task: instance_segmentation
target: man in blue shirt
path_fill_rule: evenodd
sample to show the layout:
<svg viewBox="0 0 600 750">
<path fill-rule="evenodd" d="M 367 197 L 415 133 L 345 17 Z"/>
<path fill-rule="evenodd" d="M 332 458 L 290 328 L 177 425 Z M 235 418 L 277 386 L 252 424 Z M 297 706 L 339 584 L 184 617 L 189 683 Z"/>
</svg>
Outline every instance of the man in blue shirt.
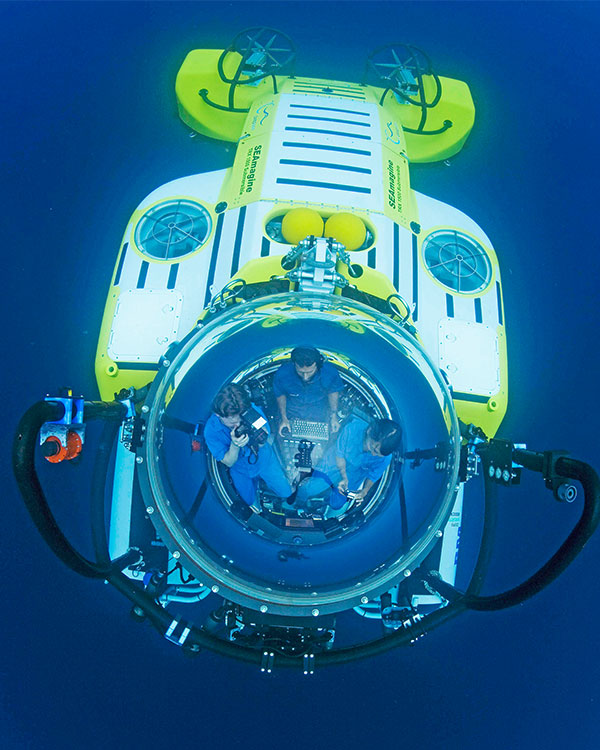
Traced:
<svg viewBox="0 0 600 750">
<path fill-rule="evenodd" d="M 215 398 L 212 405 L 213 413 L 207 421 L 204 430 L 204 439 L 209 450 L 216 460 L 228 467 L 234 485 L 241 498 L 250 506 L 256 501 L 256 486 L 260 477 L 277 496 L 285 498 L 291 494 L 292 490 L 271 446 L 267 443 L 250 447 L 248 434 L 235 434 L 242 421 L 241 415 L 251 406 L 264 417 L 262 411 L 252 403 L 243 388 L 237 385 L 229 385 L 222 389 Z M 269 431 L 267 419 L 263 428 Z"/>
<path fill-rule="evenodd" d="M 296 347 L 291 353 L 290 360 L 280 366 L 273 379 L 273 390 L 277 400 L 281 418 L 278 434 L 283 435 L 285 430 L 291 430 L 289 420 L 296 418 L 310 421 L 329 422 L 333 433 L 339 430 L 340 425 L 337 413 L 339 392 L 343 389 L 343 382 L 336 368 L 326 360 L 317 349 L 309 347 Z"/>
</svg>

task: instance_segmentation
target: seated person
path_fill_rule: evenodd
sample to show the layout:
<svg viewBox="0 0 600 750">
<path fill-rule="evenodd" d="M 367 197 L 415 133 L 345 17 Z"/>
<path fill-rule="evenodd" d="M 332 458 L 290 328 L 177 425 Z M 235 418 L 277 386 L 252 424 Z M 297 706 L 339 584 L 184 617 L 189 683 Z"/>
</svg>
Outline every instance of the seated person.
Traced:
<svg viewBox="0 0 600 750">
<path fill-rule="evenodd" d="M 343 387 L 343 382 L 336 368 L 326 360 L 316 348 L 296 347 L 291 353 L 290 360 L 280 366 L 273 379 L 273 390 L 276 397 L 281 417 L 278 435 L 283 435 L 284 430 L 291 430 L 289 420 L 293 418 L 319 422 L 329 422 L 333 433 L 338 432 L 340 425 L 337 414 L 339 393 Z"/>
<path fill-rule="evenodd" d="M 263 416 L 263 412 L 256 405 L 252 404 L 245 390 L 241 386 L 233 384 L 225 387 L 217 394 L 212 405 L 213 413 L 207 421 L 204 430 L 204 439 L 209 450 L 216 460 L 228 467 L 235 488 L 246 504 L 251 505 L 256 502 L 256 485 L 260 477 L 278 497 L 287 497 L 293 492 L 271 446 L 267 443 L 250 447 L 248 434 L 236 435 L 236 429 L 241 423 L 241 415 L 251 406 Z M 268 421 L 265 426 L 268 432 Z"/>
<path fill-rule="evenodd" d="M 312 505 L 311 500 L 326 493 L 327 501 L 332 510 L 339 510 L 349 501 L 346 493 L 351 492 L 354 500 L 358 504 L 365 498 L 373 486 L 381 477 L 391 461 L 391 454 L 401 446 L 401 427 L 396 423 L 387 419 L 375 419 L 369 424 L 355 416 L 346 426 L 337 439 L 335 450 L 329 451 L 324 460 L 309 480 L 305 480 L 298 489 L 296 504 L 300 507 Z"/>
<path fill-rule="evenodd" d="M 339 476 L 337 487 L 340 493 L 350 492 L 358 505 L 365 498 L 373 486 L 381 477 L 391 461 L 391 454 L 401 446 L 401 428 L 397 423 L 387 419 L 375 419 L 369 425 L 361 419 L 355 418 L 346 427 L 337 440 L 335 460 Z M 329 505 L 336 510 L 344 505 L 340 498 L 345 501 L 343 494 L 332 493 Z"/>
</svg>

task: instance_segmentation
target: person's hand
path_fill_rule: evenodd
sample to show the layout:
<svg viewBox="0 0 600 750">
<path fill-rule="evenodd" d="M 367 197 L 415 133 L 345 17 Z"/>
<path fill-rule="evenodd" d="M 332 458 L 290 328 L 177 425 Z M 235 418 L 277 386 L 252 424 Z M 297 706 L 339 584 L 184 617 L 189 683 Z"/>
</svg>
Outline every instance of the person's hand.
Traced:
<svg viewBox="0 0 600 750">
<path fill-rule="evenodd" d="M 330 420 L 332 433 L 336 433 L 338 432 L 340 428 L 340 424 L 338 416 L 335 412 L 331 414 L 331 418 Z"/>
<path fill-rule="evenodd" d="M 354 493 L 353 494 L 353 499 L 355 503 L 356 504 L 360 504 L 364 499 L 367 493 L 363 490 L 361 490 Z"/>
<path fill-rule="evenodd" d="M 278 430 L 278 434 L 282 436 L 284 435 L 284 431 L 286 431 L 291 434 L 291 428 L 290 423 L 287 417 L 282 417 L 280 425 Z"/>
<path fill-rule="evenodd" d="M 243 448 L 249 441 L 249 435 L 247 434 L 239 436 L 235 434 L 236 428 L 233 428 L 230 433 L 231 439 L 232 444 L 239 448 Z"/>
<path fill-rule="evenodd" d="M 338 489 L 340 493 L 346 493 L 346 492 L 348 488 L 348 479 L 346 478 L 344 479 L 343 479 L 338 483 L 337 488 Z"/>
</svg>

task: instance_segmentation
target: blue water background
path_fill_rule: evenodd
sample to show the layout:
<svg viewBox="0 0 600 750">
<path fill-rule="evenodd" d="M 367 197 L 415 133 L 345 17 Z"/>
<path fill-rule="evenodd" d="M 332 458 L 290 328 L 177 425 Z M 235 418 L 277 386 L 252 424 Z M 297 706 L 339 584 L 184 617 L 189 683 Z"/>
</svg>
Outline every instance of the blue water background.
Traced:
<svg viewBox="0 0 600 750">
<path fill-rule="evenodd" d="M 149 627 L 131 622 L 128 602 L 109 587 L 77 577 L 52 556 L 33 527 L 16 492 L 7 461 L 12 432 L 21 411 L 48 391 L 65 384 L 94 398 L 93 357 L 107 289 L 123 229 L 137 203 L 155 187 L 179 176 L 229 166 L 234 155 L 231 146 L 191 138 L 176 114 L 173 79 L 186 53 L 195 47 L 224 47 L 239 30 L 257 23 L 281 28 L 297 41 L 299 74 L 359 81 L 367 54 L 376 46 L 399 39 L 428 50 L 439 73 L 469 82 L 478 115 L 466 147 L 450 164 L 412 167 L 413 188 L 459 207 L 478 222 L 492 239 L 501 261 L 508 332 L 510 407 L 500 434 L 538 449 L 563 448 L 599 467 L 598 435 L 598 114 L 600 6 L 596 3 L 376 3 L 0 3 L 3 137 L 2 223 L 3 253 L 3 474 L 1 743 L 4 748 L 310 747 L 477 748 L 596 748 L 600 707 L 600 649 L 597 634 L 599 536 L 591 541 L 566 574 L 534 599 L 507 612 L 465 614 L 410 648 L 306 678 L 299 673 L 278 672 L 267 678 L 255 668 L 210 654 L 188 661 Z M 505 494 L 490 592 L 507 586 L 533 571 L 553 551 L 573 524 L 580 507 L 560 506 L 532 479 L 527 491 Z M 70 490 L 61 513 L 86 503 Z"/>
</svg>

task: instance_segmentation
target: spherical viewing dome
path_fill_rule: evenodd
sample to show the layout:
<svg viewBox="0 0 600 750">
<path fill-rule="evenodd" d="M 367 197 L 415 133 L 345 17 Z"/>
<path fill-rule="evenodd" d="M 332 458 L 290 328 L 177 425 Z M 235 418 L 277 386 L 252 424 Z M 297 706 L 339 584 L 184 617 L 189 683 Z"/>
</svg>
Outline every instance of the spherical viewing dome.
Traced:
<svg viewBox="0 0 600 750">
<path fill-rule="evenodd" d="M 194 330 L 162 364 L 147 400 L 145 440 L 138 450 L 140 484 L 147 512 L 161 539 L 186 570 L 229 601 L 263 612 L 300 617 L 343 611 L 390 588 L 413 571 L 431 549 L 450 514 L 457 490 L 460 438 L 453 403 L 445 382 L 414 336 L 384 314 L 346 297 L 287 292 L 233 305 Z M 344 385 L 339 395 L 340 432 L 320 441 L 316 438 L 312 456 L 314 469 L 329 465 L 344 431 L 380 419 L 394 420 L 401 428 L 402 442 L 363 502 L 332 509 L 326 499 L 333 490 L 326 482 L 312 494 L 310 478 L 300 484 L 308 498 L 301 512 L 289 509 L 262 480 L 256 480 L 258 514 L 239 498 L 226 467 L 206 450 L 190 451 L 190 435 L 181 425 L 208 422 L 214 397 L 226 384 L 239 384 L 267 419 L 270 432 L 267 448 L 275 455 L 292 486 L 297 479 L 297 449 L 292 438 L 286 441 L 278 436 L 278 413 L 272 378 L 296 346 L 315 347 L 337 371 Z"/>
</svg>

